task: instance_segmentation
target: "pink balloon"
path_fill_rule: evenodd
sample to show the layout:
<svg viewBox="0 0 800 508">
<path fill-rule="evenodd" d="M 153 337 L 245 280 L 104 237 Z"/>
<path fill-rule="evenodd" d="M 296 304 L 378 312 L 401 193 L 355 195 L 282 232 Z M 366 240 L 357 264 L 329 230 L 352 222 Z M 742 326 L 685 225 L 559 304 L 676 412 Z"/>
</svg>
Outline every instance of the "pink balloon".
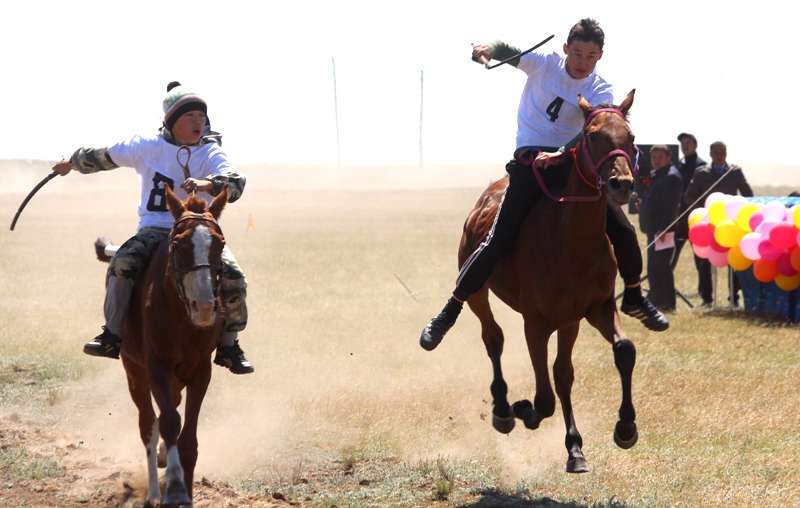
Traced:
<svg viewBox="0 0 800 508">
<path fill-rule="evenodd" d="M 744 256 L 749 259 L 754 261 L 761 258 L 759 251 L 759 244 L 762 238 L 760 233 L 751 232 L 746 234 L 740 241 L 739 246 Z"/>
<path fill-rule="evenodd" d="M 762 211 L 756 211 L 751 217 L 749 221 L 749 225 L 751 230 L 755 231 L 759 225 L 760 225 L 764 218 Z"/>
<path fill-rule="evenodd" d="M 785 206 L 780 201 L 774 200 L 769 202 L 763 207 L 762 212 L 765 218 L 774 218 L 781 222 L 786 216 L 787 211 Z"/>
<path fill-rule="evenodd" d="M 781 249 L 788 249 L 796 245 L 797 240 L 797 236 L 800 231 L 795 227 L 793 223 L 783 221 L 772 228 L 769 233 L 770 240 L 775 247 Z"/>
<path fill-rule="evenodd" d="M 768 237 L 770 232 L 774 226 L 780 223 L 780 220 L 772 217 L 765 217 L 764 219 L 758 226 L 754 231 L 761 233 L 763 236 Z"/>
<path fill-rule="evenodd" d="M 738 220 L 737 219 L 739 210 L 741 209 L 744 204 L 748 202 L 747 199 L 742 196 L 732 196 L 728 201 L 725 206 L 725 212 L 727 217 L 734 221 Z"/>
<path fill-rule="evenodd" d="M 714 226 L 709 223 L 701 223 L 695 224 L 689 231 L 689 238 L 693 245 L 697 245 L 703 247 L 708 247 L 711 238 L 713 238 L 713 234 Z"/>
<path fill-rule="evenodd" d="M 768 236 L 763 236 L 759 243 L 758 248 L 759 253 L 761 256 L 761 258 L 770 261 L 776 261 L 780 257 L 783 252 L 782 250 L 775 247 L 770 241 Z"/>
<path fill-rule="evenodd" d="M 692 244 L 692 249 L 694 253 L 694 254 L 700 258 L 707 259 L 708 257 L 708 253 L 709 249 L 708 246 L 701 247 L 693 243 Z"/>
<path fill-rule="evenodd" d="M 781 255 L 776 261 L 776 263 L 779 273 L 785 276 L 789 277 L 793 276 L 798 273 L 796 269 L 792 266 L 790 253 L 788 251 L 784 251 Z"/>
<path fill-rule="evenodd" d="M 712 248 L 708 248 L 708 258 L 711 264 L 716 267 L 724 267 L 728 265 L 728 257 L 727 252 L 728 248 L 725 252 L 720 252 Z"/>
</svg>

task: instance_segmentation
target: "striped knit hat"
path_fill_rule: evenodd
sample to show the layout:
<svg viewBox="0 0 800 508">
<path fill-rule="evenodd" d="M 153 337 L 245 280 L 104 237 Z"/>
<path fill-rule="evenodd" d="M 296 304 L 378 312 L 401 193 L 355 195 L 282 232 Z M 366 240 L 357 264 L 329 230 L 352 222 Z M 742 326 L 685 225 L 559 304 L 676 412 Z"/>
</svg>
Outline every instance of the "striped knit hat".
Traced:
<svg viewBox="0 0 800 508">
<path fill-rule="evenodd" d="M 167 95 L 163 102 L 164 124 L 170 131 L 177 120 L 184 114 L 191 111 L 201 111 L 207 114 L 207 104 L 199 95 L 184 87 L 178 81 L 173 81 L 167 85 Z"/>
</svg>

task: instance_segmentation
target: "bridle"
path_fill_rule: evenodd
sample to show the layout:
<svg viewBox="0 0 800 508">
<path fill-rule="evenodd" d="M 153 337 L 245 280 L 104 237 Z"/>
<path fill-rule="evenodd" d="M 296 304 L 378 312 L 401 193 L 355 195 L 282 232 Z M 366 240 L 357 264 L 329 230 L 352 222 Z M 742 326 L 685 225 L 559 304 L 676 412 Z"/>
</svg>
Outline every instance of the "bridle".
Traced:
<svg viewBox="0 0 800 508">
<path fill-rule="evenodd" d="M 220 230 L 217 221 L 208 215 L 196 213 L 190 213 L 182 216 L 176 220 L 169 235 L 168 240 L 169 251 L 168 255 L 169 273 L 170 278 L 179 296 L 187 309 L 187 313 L 191 314 L 191 303 L 186 295 L 183 283 L 183 276 L 188 273 L 202 269 L 207 268 L 211 270 L 219 270 L 213 281 L 213 293 L 217 301 L 215 304 L 215 310 L 217 309 L 221 283 L 221 275 L 223 268 L 223 264 L 203 263 L 199 263 L 189 267 L 177 267 L 175 259 L 175 252 L 176 242 L 174 239 L 176 228 L 180 223 L 189 220 L 195 220 L 209 222 L 214 224 L 216 230 Z"/>
<path fill-rule="evenodd" d="M 634 143 L 633 147 L 636 151 L 636 157 L 634 163 L 626 151 L 619 149 L 613 150 L 603 155 L 596 163 L 589 152 L 587 128 L 596 115 L 603 112 L 615 114 L 625 118 L 624 114 L 617 108 L 600 108 L 591 112 L 584 121 L 580 142 L 582 155 L 595 178 L 595 182 L 591 182 L 577 166 L 577 172 L 583 181 L 589 186 L 597 189 L 598 194 L 590 196 L 567 196 L 557 197 L 551 194 L 544 182 L 534 161 L 532 161 L 532 168 L 538 183 L 547 197 L 555 201 L 564 202 L 586 202 L 599 200 L 602 194 L 601 187 L 607 184 L 598 169 L 611 158 L 620 156 L 624 157 L 633 168 L 632 172 L 634 176 L 638 173 L 639 161 L 641 151 Z M 578 167 L 577 147 L 570 150 L 572 157 Z"/>
</svg>

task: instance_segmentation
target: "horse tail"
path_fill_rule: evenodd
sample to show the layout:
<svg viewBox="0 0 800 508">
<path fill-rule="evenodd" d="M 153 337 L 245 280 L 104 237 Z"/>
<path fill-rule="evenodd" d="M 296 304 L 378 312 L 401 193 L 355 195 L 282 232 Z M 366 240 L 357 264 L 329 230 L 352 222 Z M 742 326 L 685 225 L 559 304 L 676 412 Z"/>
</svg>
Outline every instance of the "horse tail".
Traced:
<svg viewBox="0 0 800 508">
<path fill-rule="evenodd" d="M 103 236 L 97 238 L 94 245 L 97 258 L 100 262 L 104 262 L 108 263 L 111 259 L 116 251 L 117 246 L 113 245 L 111 238 L 107 236 Z"/>
</svg>

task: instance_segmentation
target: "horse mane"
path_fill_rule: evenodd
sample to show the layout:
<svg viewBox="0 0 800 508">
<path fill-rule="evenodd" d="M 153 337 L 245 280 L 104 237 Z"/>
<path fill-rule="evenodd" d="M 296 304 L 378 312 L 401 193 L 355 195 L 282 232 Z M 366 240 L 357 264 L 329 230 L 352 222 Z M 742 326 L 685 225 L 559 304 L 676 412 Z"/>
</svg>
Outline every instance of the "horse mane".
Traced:
<svg viewBox="0 0 800 508">
<path fill-rule="evenodd" d="M 185 201 L 184 205 L 187 211 L 201 214 L 206 211 L 207 202 L 202 198 L 201 198 L 196 195 L 192 195 Z"/>
</svg>

